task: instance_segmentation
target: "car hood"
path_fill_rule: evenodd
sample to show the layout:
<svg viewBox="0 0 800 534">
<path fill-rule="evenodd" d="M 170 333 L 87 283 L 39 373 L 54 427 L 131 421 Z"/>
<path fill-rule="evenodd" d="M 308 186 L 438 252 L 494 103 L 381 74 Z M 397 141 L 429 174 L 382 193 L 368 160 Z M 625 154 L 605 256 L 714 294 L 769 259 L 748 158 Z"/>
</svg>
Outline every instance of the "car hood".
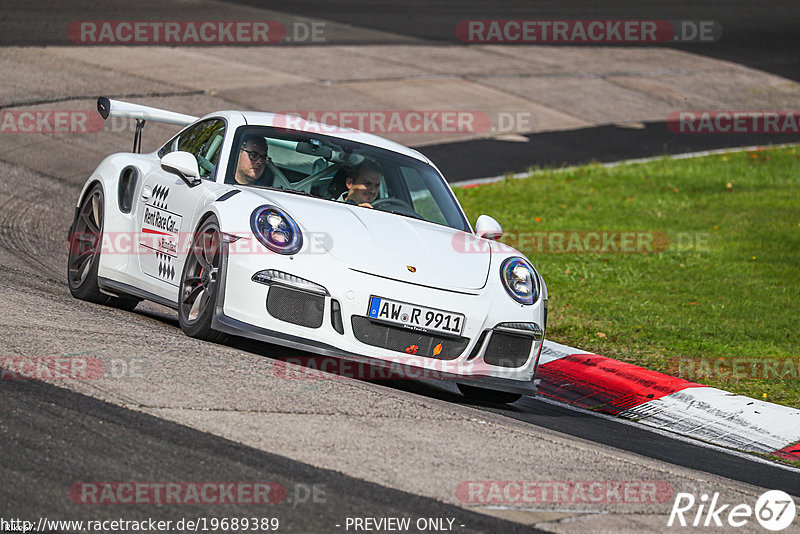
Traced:
<svg viewBox="0 0 800 534">
<path fill-rule="evenodd" d="M 486 284 L 491 258 L 490 247 L 480 247 L 481 251 L 468 252 L 463 244 L 475 238 L 470 234 L 447 227 L 399 215 L 348 204 L 267 190 L 259 190 L 258 194 L 284 209 L 295 219 L 304 231 L 304 238 L 312 237 L 317 245 L 354 270 L 414 284 L 454 290 L 479 290 Z"/>
</svg>

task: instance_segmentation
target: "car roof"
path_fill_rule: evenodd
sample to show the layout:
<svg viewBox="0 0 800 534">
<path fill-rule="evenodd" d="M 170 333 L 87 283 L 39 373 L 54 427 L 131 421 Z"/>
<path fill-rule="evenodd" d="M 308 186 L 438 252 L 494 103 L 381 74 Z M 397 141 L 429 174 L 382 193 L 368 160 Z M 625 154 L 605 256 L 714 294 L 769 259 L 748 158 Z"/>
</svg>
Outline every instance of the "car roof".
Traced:
<svg viewBox="0 0 800 534">
<path fill-rule="evenodd" d="M 247 125 L 252 125 L 274 127 L 327 136 L 361 143 L 385 149 L 411 157 L 433 165 L 429 159 L 419 152 L 403 145 L 376 135 L 348 128 L 333 126 L 299 118 L 295 115 L 279 113 L 228 110 L 211 113 L 202 118 L 220 117 L 229 118 L 234 114 L 244 118 Z"/>
</svg>

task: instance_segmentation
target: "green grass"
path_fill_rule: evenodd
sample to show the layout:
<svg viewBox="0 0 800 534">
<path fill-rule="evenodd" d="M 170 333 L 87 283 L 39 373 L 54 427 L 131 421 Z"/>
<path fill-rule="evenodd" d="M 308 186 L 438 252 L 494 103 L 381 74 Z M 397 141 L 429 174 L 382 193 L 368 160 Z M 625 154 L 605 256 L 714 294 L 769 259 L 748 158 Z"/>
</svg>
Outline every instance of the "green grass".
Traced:
<svg viewBox="0 0 800 534">
<path fill-rule="evenodd" d="M 546 279 L 550 296 L 548 339 L 748 396 L 800 408 L 800 162 L 800 146 L 678 160 L 666 158 L 649 163 L 621 165 L 610 169 L 596 164 L 565 170 L 538 170 L 525 179 L 508 179 L 495 184 L 455 190 L 471 221 L 484 212 L 498 219 L 509 237 L 525 232 L 599 231 L 641 231 L 667 235 L 670 244 L 657 253 L 557 253 L 534 250 L 535 239 L 519 246 Z"/>
</svg>

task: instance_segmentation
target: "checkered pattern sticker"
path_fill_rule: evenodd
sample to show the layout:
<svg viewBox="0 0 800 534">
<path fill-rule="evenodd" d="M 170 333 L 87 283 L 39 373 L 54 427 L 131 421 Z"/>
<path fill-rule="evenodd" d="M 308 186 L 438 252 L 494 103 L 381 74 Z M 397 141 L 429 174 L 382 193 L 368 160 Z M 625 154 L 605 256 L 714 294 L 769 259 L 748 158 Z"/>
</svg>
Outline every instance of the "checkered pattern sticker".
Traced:
<svg viewBox="0 0 800 534">
<path fill-rule="evenodd" d="M 158 263 L 158 273 L 159 277 L 168 280 L 174 280 L 175 276 L 175 269 L 172 263 L 173 258 L 166 254 L 156 251 L 155 253 Z"/>
<path fill-rule="evenodd" d="M 151 204 L 155 207 L 163 209 L 167 209 L 167 198 L 169 194 L 170 188 L 160 185 L 154 185 L 152 193 Z"/>
</svg>

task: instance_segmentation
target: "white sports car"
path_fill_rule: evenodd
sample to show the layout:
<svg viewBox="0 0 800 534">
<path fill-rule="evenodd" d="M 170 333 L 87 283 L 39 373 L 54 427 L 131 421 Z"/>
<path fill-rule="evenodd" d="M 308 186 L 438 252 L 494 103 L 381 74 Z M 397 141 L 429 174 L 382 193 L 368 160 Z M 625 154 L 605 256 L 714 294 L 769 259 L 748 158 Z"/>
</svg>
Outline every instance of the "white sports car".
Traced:
<svg viewBox="0 0 800 534">
<path fill-rule="evenodd" d="M 137 119 L 134 152 L 113 154 L 100 163 L 81 190 L 69 236 L 68 283 L 76 298 L 132 310 L 143 298 L 177 309 L 181 328 L 190 336 L 213 341 L 232 334 L 380 367 L 402 367 L 409 377 L 450 379 L 472 400 L 509 403 L 536 392 L 534 378 L 547 320 L 547 290 L 543 279 L 523 254 L 498 242 L 503 232 L 496 220 L 482 214 L 473 230 L 447 182 L 428 159 L 416 151 L 371 134 L 298 120 L 286 115 L 256 112 L 220 111 L 199 118 L 100 97 L 97 110 L 103 115 Z M 154 153 L 139 154 L 145 119 L 186 126 Z"/>
</svg>

